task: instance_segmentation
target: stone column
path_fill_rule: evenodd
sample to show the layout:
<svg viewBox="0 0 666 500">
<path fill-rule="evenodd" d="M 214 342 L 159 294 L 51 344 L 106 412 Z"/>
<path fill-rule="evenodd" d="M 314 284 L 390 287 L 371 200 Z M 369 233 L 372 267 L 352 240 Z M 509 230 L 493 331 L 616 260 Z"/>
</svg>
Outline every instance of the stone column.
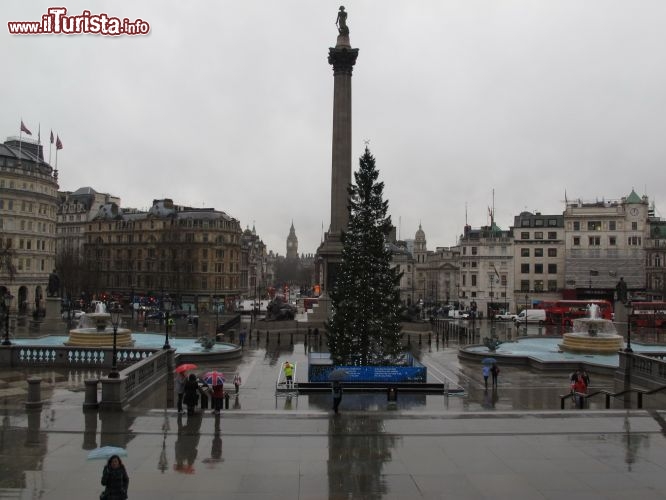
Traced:
<svg viewBox="0 0 666 500">
<path fill-rule="evenodd" d="M 334 284 L 336 274 L 335 269 L 341 260 L 342 247 L 340 235 L 347 226 L 349 215 L 349 200 L 348 189 L 352 181 L 352 156 L 351 145 L 352 123 L 352 91 L 351 76 L 358 54 L 358 49 L 351 48 L 348 34 L 339 34 L 335 48 L 329 48 L 328 62 L 333 66 L 334 82 L 332 149 L 331 202 L 331 217 L 329 229 L 325 236 L 325 240 L 318 250 L 319 265 L 319 279 L 323 287 L 323 291 L 316 316 L 328 317 L 330 307 L 328 293 Z"/>
<path fill-rule="evenodd" d="M 352 127 L 352 85 L 351 81 L 352 73 L 358 54 L 358 49 L 351 49 L 349 35 L 339 35 L 335 47 L 329 49 L 328 63 L 333 66 L 334 84 L 332 147 L 331 208 L 331 219 L 329 233 L 335 237 L 339 237 L 340 231 L 346 229 L 348 220 L 348 191 L 352 178 L 352 153 L 351 149 Z"/>
</svg>

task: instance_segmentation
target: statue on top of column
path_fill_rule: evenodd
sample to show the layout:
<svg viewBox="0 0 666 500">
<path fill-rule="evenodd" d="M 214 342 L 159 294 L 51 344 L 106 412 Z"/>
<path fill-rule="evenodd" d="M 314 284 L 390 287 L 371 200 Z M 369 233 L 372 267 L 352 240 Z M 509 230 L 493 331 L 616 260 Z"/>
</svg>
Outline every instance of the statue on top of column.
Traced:
<svg viewBox="0 0 666 500">
<path fill-rule="evenodd" d="M 345 10 L 344 6 L 340 6 L 337 16 L 335 25 L 338 26 L 338 30 L 340 35 L 349 35 L 349 29 L 346 24 L 347 14 Z"/>
</svg>

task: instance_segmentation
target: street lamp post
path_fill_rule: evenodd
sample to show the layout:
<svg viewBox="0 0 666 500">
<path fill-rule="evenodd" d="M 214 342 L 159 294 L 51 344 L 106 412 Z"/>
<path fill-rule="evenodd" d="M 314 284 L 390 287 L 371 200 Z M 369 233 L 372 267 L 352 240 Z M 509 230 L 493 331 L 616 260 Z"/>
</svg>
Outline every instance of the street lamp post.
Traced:
<svg viewBox="0 0 666 500">
<path fill-rule="evenodd" d="M 171 300 L 168 296 L 163 298 L 162 302 L 165 313 L 165 343 L 162 349 L 170 349 L 171 347 L 169 343 L 169 326 L 170 316 L 171 304 Z"/>
<path fill-rule="evenodd" d="M 527 293 L 525 296 L 525 334 L 527 337 L 528 327 L 528 318 L 527 318 L 529 306 L 529 297 Z"/>
<path fill-rule="evenodd" d="M 4 303 L 6 316 L 5 317 L 5 337 L 3 341 L 2 340 L 2 345 L 13 345 L 9 339 L 9 324 L 10 308 L 13 297 L 8 291 L 4 296 Z"/>
<path fill-rule="evenodd" d="M 627 353 L 633 353 L 633 349 L 631 347 L 631 317 L 632 311 L 631 304 L 632 303 L 628 302 L 626 307 L 627 323 L 627 345 L 625 349 L 626 354 Z"/>
<path fill-rule="evenodd" d="M 108 375 L 108 378 L 119 378 L 119 373 L 117 369 L 117 331 L 120 321 L 122 310 L 120 307 L 115 307 L 110 312 L 111 316 L 111 320 L 113 329 L 113 344 L 112 363 L 112 367 L 111 371 Z"/>
</svg>

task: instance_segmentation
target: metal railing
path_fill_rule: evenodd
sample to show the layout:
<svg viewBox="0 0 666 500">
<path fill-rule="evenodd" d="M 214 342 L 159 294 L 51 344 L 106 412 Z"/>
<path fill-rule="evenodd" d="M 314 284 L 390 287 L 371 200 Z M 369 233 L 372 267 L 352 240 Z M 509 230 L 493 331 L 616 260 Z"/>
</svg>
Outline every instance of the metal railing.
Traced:
<svg viewBox="0 0 666 500">
<path fill-rule="evenodd" d="M 605 396 L 605 409 L 611 409 L 611 399 L 623 397 L 623 401 L 631 401 L 626 397 L 635 393 L 637 396 L 637 409 L 643 409 L 643 396 L 655 394 L 660 392 L 666 390 L 666 386 L 662 386 L 653 390 L 635 389 L 629 389 L 614 393 L 606 390 L 601 390 L 588 394 L 576 392 L 572 392 L 564 395 L 560 395 L 561 405 L 561 409 L 565 409 L 565 403 L 566 399 L 583 400 L 583 406 L 587 406 L 589 399 L 601 394 Z"/>
</svg>

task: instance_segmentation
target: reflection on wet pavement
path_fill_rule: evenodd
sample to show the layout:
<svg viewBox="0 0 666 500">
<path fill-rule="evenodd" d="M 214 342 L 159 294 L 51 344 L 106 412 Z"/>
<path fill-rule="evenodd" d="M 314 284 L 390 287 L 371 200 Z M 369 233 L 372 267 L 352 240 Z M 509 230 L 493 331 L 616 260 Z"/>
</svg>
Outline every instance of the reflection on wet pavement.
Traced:
<svg viewBox="0 0 666 500">
<path fill-rule="evenodd" d="M 49 499 L 96 498 L 100 491 L 102 461 L 86 461 L 88 450 L 107 445 L 127 448 L 128 455 L 124 460 L 130 475 L 130 498 L 268 498 L 272 499 L 369 498 L 603 498 L 627 494 L 656 498 L 666 486 L 666 454 L 661 413 L 644 411 L 559 411 L 559 395 L 567 390 L 568 373 L 538 373 L 525 368 L 502 367 L 497 390 L 484 390 L 480 365 L 459 362 L 455 344 L 432 343 L 412 346 L 434 381 L 449 381 L 466 389 L 463 397 L 399 393 L 397 404 L 387 402 L 384 394 L 344 393 L 339 416 L 332 414 L 330 393 L 275 397 L 275 382 L 280 364 L 287 359 L 305 366 L 309 347 L 302 343 L 277 345 L 251 341 L 243 358 L 220 365 L 200 367 L 200 371 L 216 368 L 232 376 L 238 370 L 243 380 L 238 396 L 232 392 L 229 409 L 216 416 L 209 410 L 189 417 L 164 408 L 165 392 L 158 389 L 147 404 L 124 413 L 83 412 L 83 380 L 100 373 L 59 372 L 51 369 L 0 372 L 3 404 L 0 437 L 0 498 L 44 498 Z M 23 408 L 27 375 L 43 376 L 43 410 L 28 412 Z M 592 387 L 611 387 L 614 380 L 592 375 Z"/>
</svg>

